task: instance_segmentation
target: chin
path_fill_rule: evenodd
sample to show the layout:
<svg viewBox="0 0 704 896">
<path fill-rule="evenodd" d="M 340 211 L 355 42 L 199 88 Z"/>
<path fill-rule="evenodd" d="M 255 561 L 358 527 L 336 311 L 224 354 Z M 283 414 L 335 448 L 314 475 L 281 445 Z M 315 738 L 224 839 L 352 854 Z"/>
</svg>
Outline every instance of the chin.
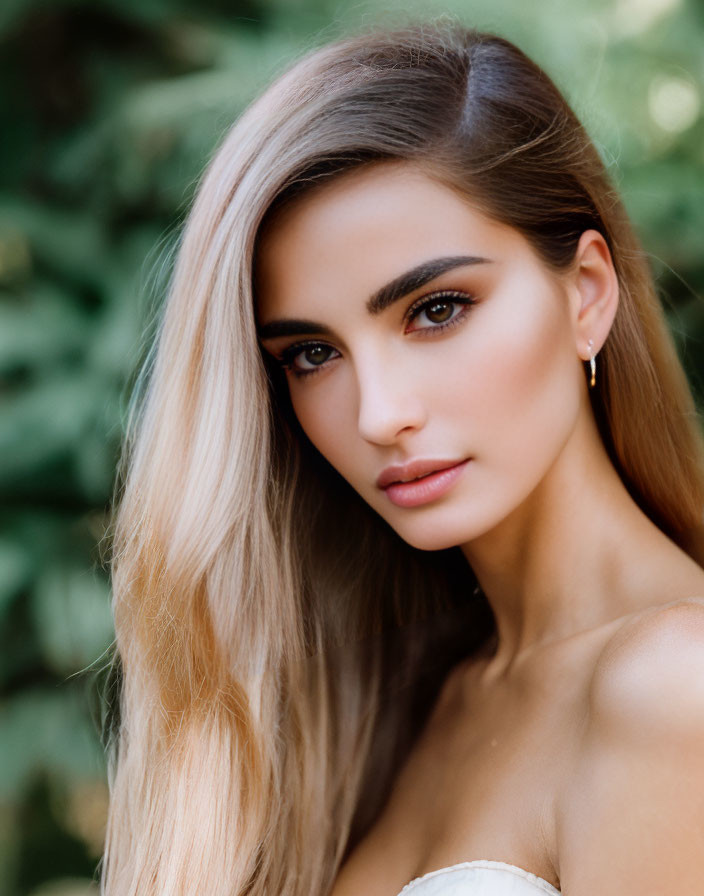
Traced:
<svg viewBox="0 0 704 896">
<path fill-rule="evenodd" d="M 459 546 L 470 540 L 471 536 L 467 538 L 466 533 L 457 532 L 455 527 L 421 526 L 416 527 L 402 526 L 394 526 L 390 523 L 400 537 L 414 548 L 425 551 L 437 551 Z"/>
<path fill-rule="evenodd" d="M 407 517 L 385 514 L 386 521 L 402 539 L 414 548 L 427 551 L 435 551 L 464 546 L 491 531 L 505 520 L 511 511 L 501 507 L 494 507 L 490 513 L 480 511 L 477 501 L 468 506 L 462 502 L 450 506 L 427 508 L 424 517 L 420 515 L 414 519 Z"/>
</svg>

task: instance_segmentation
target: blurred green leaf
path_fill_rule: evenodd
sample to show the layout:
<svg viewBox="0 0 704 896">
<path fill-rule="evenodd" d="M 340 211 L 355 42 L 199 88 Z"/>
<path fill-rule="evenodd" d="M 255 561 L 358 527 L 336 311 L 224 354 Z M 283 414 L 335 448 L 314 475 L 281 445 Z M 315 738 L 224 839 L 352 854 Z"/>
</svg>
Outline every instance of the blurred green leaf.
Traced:
<svg viewBox="0 0 704 896">
<path fill-rule="evenodd" d="M 56 672 L 61 675 L 86 667 L 100 657 L 113 640 L 113 628 L 110 604 L 110 593 L 107 583 L 95 574 L 83 568 L 76 568 L 57 562 L 42 571 L 35 584 L 32 596 L 32 607 L 38 638 L 47 661 Z"/>
<path fill-rule="evenodd" d="M 9 537 L 0 537 L 0 623 L 7 608 L 19 590 L 27 585 L 31 579 L 33 570 L 30 551 L 21 542 L 13 540 Z"/>
<path fill-rule="evenodd" d="M 32 290 L 31 295 L 24 296 L 22 301 L 7 301 L 0 304 L 0 375 L 18 365 L 30 365 L 50 371 L 57 363 L 76 356 L 84 347 L 91 328 L 91 320 L 72 307 L 65 294 L 48 283 L 38 283 Z"/>
<path fill-rule="evenodd" d="M 67 878 L 48 882 L 32 890 L 29 896 L 97 896 L 99 889 L 97 884 L 93 880 L 82 878 Z"/>
<path fill-rule="evenodd" d="M 100 776 L 103 768 L 98 740 L 92 723 L 88 717 L 86 704 L 78 688 L 65 685 L 54 691 L 27 689 L 20 695 L 5 701 L 0 709 L 0 802 L 9 803 L 18 801 L 29 781 L 38 773 L 48 773 L 73 782 Z"/>
<path fill-rule="evenodd" d="M 84 283 L 101 284 L 103 268 L 108 261 L 108 247 L 100 220 L 93 214 L 32 202 L 25 197 L 20 200 L 3 194 L 0 198 L 0 227 L 22 233 L 27 240 L 33 257 L 56 274 L 72 279 L 78 284 Z"/>
<path fill-rule="evenodd" d="M 8 484 L 16 477 L 26 477 L 52 462 L 58 456 L 72 453 L 100 409 L 105 399 L 104 385 L 77 372 L 62 372 L 55 377 L 42 379 L 19 394 L 5 399 L 0 405 L 0 455 L 3 459 L 0 474 L 0 488 L 5 480 Z"/>
</svg>

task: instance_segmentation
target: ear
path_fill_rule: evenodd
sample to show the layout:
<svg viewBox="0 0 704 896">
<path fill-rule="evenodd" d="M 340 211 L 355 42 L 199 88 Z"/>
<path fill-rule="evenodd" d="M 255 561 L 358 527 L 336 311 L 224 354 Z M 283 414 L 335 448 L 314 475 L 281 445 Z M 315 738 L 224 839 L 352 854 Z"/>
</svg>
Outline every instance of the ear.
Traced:
<svg viewBox="0 0 704 896">
<path fill-rule="evenodd" d="M 580 238 L 569 276 L 569 290 L 577 353 L 584 361 L 599 352 L 607 337 L 617 310 L 619 298 L 619 286 L 610 251 L 603 236 L 597 230 L 589 230 L 584 232 Z M 589 339 L 594 343 L 590 351 Z"/>
</svg>

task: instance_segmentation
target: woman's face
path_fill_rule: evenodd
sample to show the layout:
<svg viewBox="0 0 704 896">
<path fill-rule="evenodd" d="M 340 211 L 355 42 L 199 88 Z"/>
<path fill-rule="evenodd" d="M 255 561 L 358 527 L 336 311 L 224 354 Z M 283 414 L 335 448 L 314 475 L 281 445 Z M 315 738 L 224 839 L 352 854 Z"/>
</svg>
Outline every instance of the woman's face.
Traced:
<svg viewBox="0 0 704 896">
<path fill-rule="evenodd" d="M 262 235 L 257 260 L 257 321 L 263 347 L 285 364 L 293 410 L 310 441 L 363 498 L 409 543 L 424 550 L 464 544 L 491 529 L 518 509 L 544 478 L 573 430 L 586 389 L 583 365 L 577 353 L 574 329 L 575 305 L 565 280 L 550 272 L 518 231 L 489 220 L 460 195 L 408 163 L 382 163 L 346 173 L 293 203 L 272 220 Z M 405 485 L 380 482 L 412 478 L 433 469 L 445 469 Z"/>
</svg>

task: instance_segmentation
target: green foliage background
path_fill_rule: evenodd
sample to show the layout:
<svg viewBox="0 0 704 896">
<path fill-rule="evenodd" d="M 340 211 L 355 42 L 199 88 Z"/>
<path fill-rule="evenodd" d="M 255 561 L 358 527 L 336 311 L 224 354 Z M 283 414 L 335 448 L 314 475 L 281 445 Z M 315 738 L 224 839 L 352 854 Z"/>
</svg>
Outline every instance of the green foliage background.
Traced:
<svg viewBox="0 0 704 896">
<path fill-rule="evenodd" d="M 426 15 L 446 12 L 514 39 L 553 75 L 589 128 L 626 199 L 654 267 L 665 307 L 700 406 L 703 392 L 704 284 L 704 123 L 701 112 L 704 77 L 704 8 L 694 0 L 447 0 L 443 3 L 342 3 L 331 0 L 3 0 L 0 19 L 0 425 L 0 895 L 73 896 L 90 892 L 101 848 L 107 796 L 98 733 L 97 685 L 112 638 L 108 578 L 99 557 L 129 388 L 153 311 L 151 296 L 161 296 L 167 256 L 203 168 L 223 132 L 258 90 L 296 54 L 372 21 L 397 22 L 405 10 Z"/>
</svg>

